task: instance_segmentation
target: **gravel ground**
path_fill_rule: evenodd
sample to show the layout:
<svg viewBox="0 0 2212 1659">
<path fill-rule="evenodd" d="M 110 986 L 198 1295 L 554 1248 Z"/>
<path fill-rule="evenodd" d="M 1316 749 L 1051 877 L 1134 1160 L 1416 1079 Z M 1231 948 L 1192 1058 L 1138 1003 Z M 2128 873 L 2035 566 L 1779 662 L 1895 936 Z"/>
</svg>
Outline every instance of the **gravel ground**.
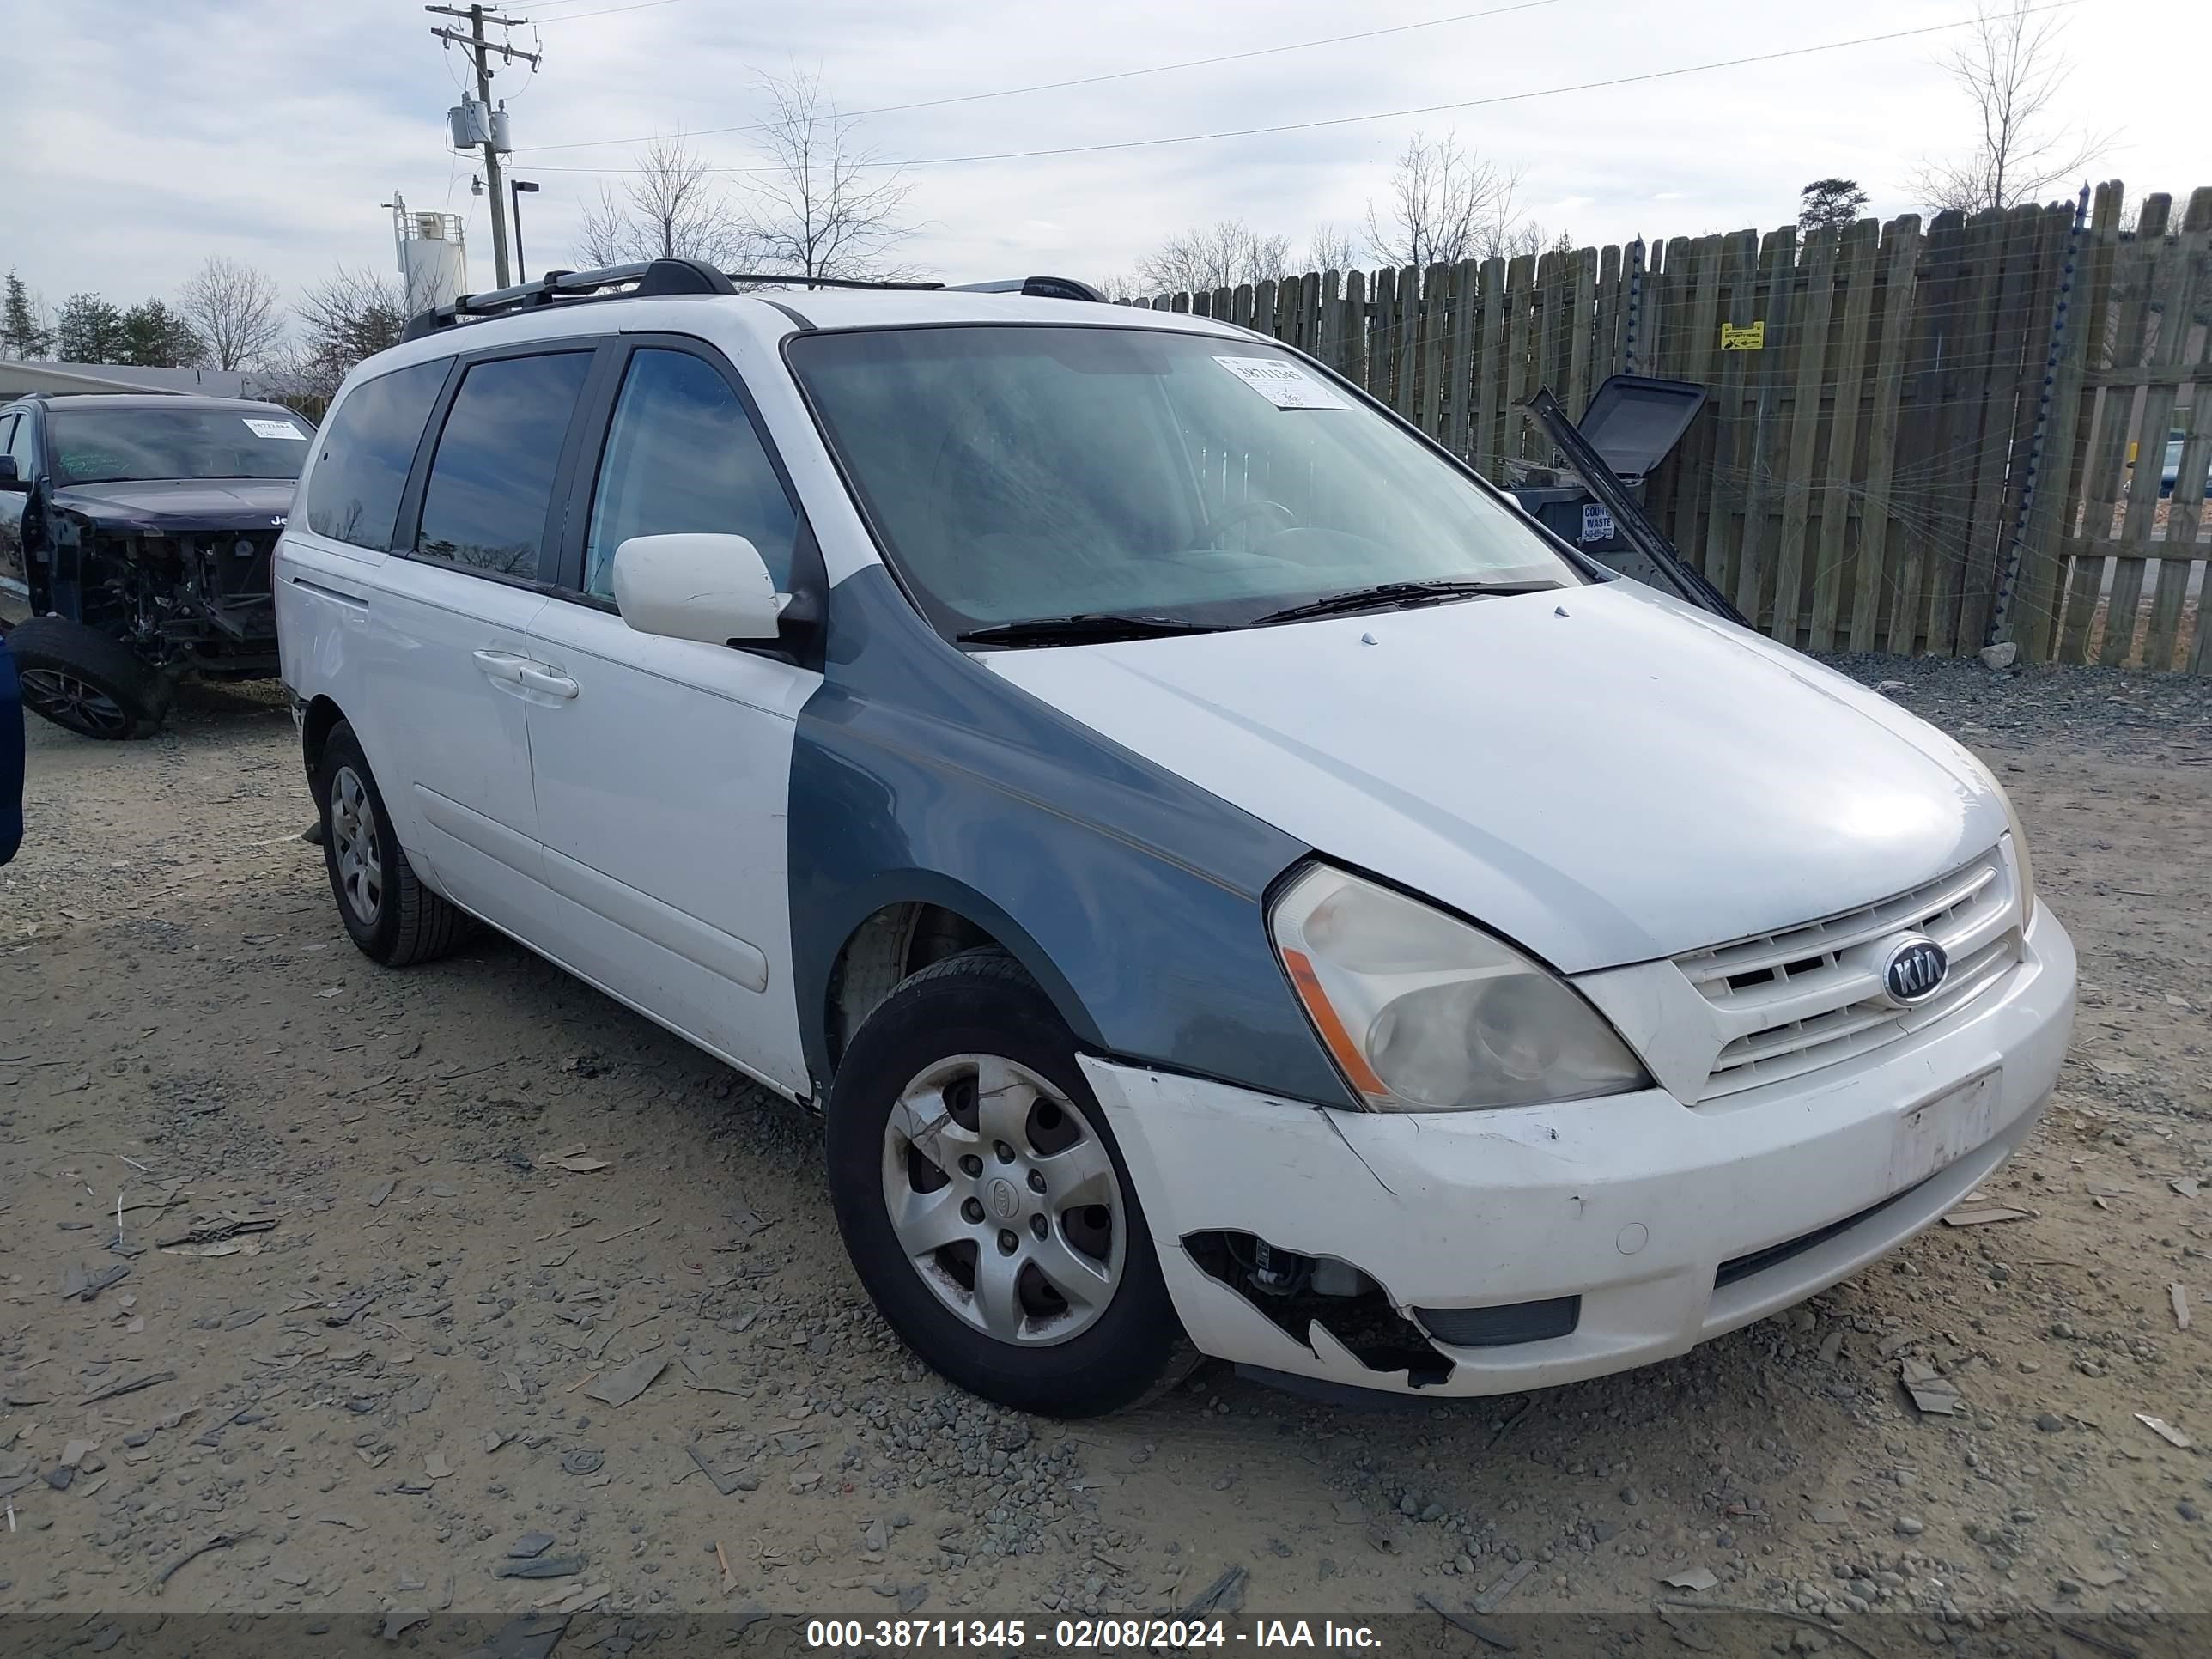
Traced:
<svg viewBox="0 0 2212 1659">
<path fill-rule="evenodd" d="M 623 1650 L 626 1615 L 700 1610 L 1003 1615 L 1182 1608 L 1241 1568 L 1221 1607 L 1313 1615 L 1413 1613 L 1649 1614 L 1686 1571 L 1698 1601 L 1797 1613 L 1757 1625 L 1758 1647 L 1818 1650 L 1829 1615 L 1867 1618 L 1861 1651 L 2091 1652 L 2204 1650 L 2179 1632 L 2212 1585 L 2207 1466 L 2135 1415 L 2212 1439 L 2208 888 L 2212 843 L 2212 683 L 1870 659 L 1841 665 L 1949 729 L 2001 770 L 2031 831 L 2043 894 L 2075 933 L 2085 976 L 2076 1047 L 2043 1129 L 1987 1190 L 2024 1219 L 1934 1232 L 1806 1305 L 1653 1369 L 1528 1396 L 1373 1413 L 1315 1407 L 1209 1370 L 1148 1411 L 1073 1426 L 1009 1415 L 951 1390 L 906 1356 L 866 1304 L 835 1237 L 814 1123 L 514 946 L 492 939 L 428 969 L 389 974 L 352 951 L 331 911 L 290 726 L 271 689 L 191 689 L 173 726 L 149 743 L 100 746 L 34 724 L 27 849 L 0 877 L 0 1611 L 73 1615 L 289 1610 L 331 1616 L 568 1610 L 574 1641 Z M 1908 1361 L 1942 1373 L 1962 1396 L 1955 1415 L 1920 1416 L 1898 1382 Z M 1589 1624 L 1610 1650 L 1656 1652 L 1709 1642 L 1698 1630 Z M 2172 1285 L 2202 1316 L 2177 1328 Z"/>
</svg>

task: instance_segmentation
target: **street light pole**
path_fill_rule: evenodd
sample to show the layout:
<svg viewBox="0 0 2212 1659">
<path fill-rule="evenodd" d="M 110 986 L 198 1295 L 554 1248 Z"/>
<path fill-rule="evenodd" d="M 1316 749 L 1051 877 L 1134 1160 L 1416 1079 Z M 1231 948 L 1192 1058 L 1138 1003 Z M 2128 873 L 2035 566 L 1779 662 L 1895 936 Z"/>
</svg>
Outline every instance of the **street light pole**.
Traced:
<svg viewBox="0 0 2212 1659">
<path fill-rule="evenodd" d="M 514 248 L 516 281 L 525 283 L 528 282 L 527 269 L 523 252 L 522 228 L 520 197 L 522 193 L 538 193 L 538 184 L 517 179 L 509 180 L 513 196 L 514 210 L 512 216 Z"/>
</svg>

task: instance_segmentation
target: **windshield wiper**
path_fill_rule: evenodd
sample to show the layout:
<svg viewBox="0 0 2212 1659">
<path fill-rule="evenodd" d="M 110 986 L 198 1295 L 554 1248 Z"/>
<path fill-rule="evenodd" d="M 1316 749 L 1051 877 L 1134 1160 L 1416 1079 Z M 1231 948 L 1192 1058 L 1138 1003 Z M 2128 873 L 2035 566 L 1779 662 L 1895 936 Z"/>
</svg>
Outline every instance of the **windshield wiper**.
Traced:
<svg viewBox="0 0 2212 1659">
<path fill-rule="evenodd" d="M 1216 626 L 1170 617 L 1109 613 L 1079 613 L 1062 617 L 1029 619 L 991 625 L 963 632 L 957 636 L 961 642 L 994 643 L 1013 646 L 1112 641 L 1218 631 Z"/>
<path fill-rule="evenodd" d="M 1406 607 L 1466 597 L 1504 597 L 1553 590 L 1564 585 L 1548 580 L 1510 582 L 1443 580 L 1389 581 L 1331 595 L 1266 613 L 1253 619 L 1252 626 L 1380 608 Z"/>
</svg>

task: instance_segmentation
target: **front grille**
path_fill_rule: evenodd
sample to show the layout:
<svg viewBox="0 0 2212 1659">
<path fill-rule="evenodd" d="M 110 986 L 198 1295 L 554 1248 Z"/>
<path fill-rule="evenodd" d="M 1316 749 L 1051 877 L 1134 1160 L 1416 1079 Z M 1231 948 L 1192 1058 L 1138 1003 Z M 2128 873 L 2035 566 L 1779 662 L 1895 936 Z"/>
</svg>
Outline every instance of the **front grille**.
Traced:
<svg viewBox="0 0 2212 1659">
<path fill-rule="evenodd" d="M 1723 1040 L 1698 1099 L 1707 1101 L 1796 1076 L 1869 1052 L 1939 1024 L 2002 983 L 2021 957 L 2019 902 L 2010 865 L 1996 848 L 1960 869 L 1886 901 L 1801 926 L 1686 954 L 1674 961 L 1711 1006 Z M 1883 940 L 1905 931 L 1919 931 L 1942 945 L 1950 959 L 1949 973 L 1936 997 L 1908 1009 L 1895 1008 L 1883 996 L 1878 950 Z"/>
</svg>

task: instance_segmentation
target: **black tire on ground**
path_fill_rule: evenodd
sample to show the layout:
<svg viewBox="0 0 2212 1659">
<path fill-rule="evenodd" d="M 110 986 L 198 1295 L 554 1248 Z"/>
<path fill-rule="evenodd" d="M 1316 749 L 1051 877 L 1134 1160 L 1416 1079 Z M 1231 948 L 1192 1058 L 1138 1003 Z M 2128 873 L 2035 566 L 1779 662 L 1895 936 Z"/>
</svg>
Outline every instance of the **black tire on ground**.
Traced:
<svg viewBox="0 0 2212 1659">
<path fill-rule="evenodd" d="M 171 708 L 173 685 L 166 675 L 140 659 L 129 646 L 82 623 L 58 616 L 33 617 L 11 630 L 9 641 L 21 675 L 24 705 L 56 724 L 87 737 L 107 741 L 143 738 L 158 730 Z"/>
<path fill-rule="evenodd" d="M 1164 1283 L 1150 1234 L 1120 1149 L 1078 1066 L 1074 1039 L 1045 994 L 1013 960 L 994 949 L 948 957 L 907 979 L 861 1025 L 844 1057 L 831 1091 L 826 1124 L 830 1187 L 841 1231 L 859 1276 L 888 1322 L 916 1356 L 964 1389 L 1016 1409 L 1058 1418 L 1091 1418 L 1141 1403 L 1188 1372 L 1194 1358 Z M 1119 1189 L 1123 1263 L 1119 1283 L 1092 1324 L 1049 1346 L 1024 1345 L 995 1338 L 961 1318 L 927 1285 L 893 1229 L 885 1193 L 886 1125 L 902 1091 L 937 1061 L 970 1054 L 1001 1056 L 1046 1079 L 1079 1109 L 1109 1158 Z"/>
<path fill-rule="evenodd" d="M 471 918 L 421 883 L 401 847 L 370 769 L 349 724 L 341 721 L 329 732 L 314 779 L 325 865 L 339 917 L 356 947 L 384 966 L 403 967 L 447 954 L 466 939 Z M 333 817 L 346 817 L 355 826 L 350 834 L 337 834 Z"/>
</svg>

